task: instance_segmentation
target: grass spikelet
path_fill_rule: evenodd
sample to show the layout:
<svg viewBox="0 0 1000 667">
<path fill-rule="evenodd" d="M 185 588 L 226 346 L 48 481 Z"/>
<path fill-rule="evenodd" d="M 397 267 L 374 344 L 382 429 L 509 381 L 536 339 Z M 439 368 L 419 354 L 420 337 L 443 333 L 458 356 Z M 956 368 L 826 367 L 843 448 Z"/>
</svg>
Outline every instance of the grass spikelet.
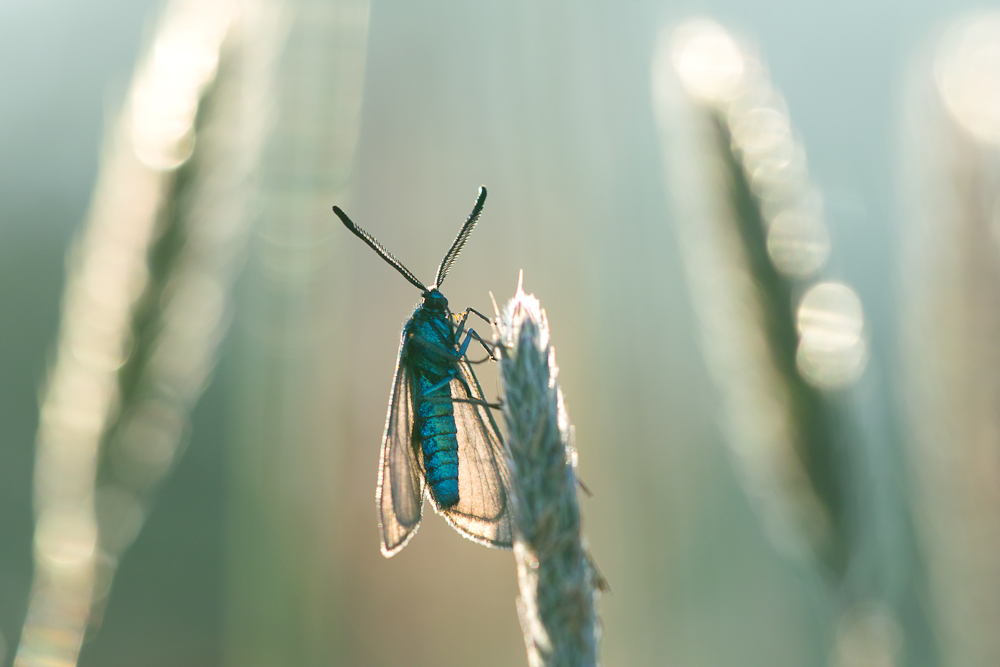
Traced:
<svg viewBox="0 0 1000 667">
<path fill-rule="evenodd" d="M 598 628 L 595 586 L 599 579 L 583 544 L 575 473 L 570 439 L 571 431 L 557 380 L 557 369 L 545 313 L 535 296 L 524 294 L 519 283 L 517 292 L 498 318 L 498 340 L 501 346 L 500 375 L 504 395 L 503 415 L 507 430 L 507 448 L 512 475 L 515 530 L 514 548 L 520 591 L 518 611 L 531 667 L 590 666 L 598 665 Z"/>
</svg>

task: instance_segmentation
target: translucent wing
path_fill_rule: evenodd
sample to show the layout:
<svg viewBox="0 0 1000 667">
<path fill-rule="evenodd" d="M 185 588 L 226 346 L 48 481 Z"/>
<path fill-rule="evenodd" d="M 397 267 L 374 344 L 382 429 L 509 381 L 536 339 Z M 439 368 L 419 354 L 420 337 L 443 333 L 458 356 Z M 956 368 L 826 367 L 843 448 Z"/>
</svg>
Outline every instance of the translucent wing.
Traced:
<svg viewBox="0 0 1000 667">
<path fill-rule="evenodd" d="M 415 533 L 421 520 L 424 481 L 421 463 L 412 441 L 413 419 L 414 415 L 410 373 L 406 363 L 406 352 L 407 332 L 404 328 L 391 392 L 381 450 L 376 495 L 379 518 L 382 554 L 387 558 L 392 556 L 405 546 Z"/>
<path fill-rule="evenodd" d="M 459 504 L 445 510 L 435 507 L 454 528 L 470 539 L 492 547 L 511 548 L 513 540 L 513 531 L 509 492 L 511 481 L 498 428 L 488 408 L 484 404 L 483 393 L 471 368 L 466 360 L 462 359 L 457 364 L 459 372 L 450 384 L 459 446 Z"/>
</svg>

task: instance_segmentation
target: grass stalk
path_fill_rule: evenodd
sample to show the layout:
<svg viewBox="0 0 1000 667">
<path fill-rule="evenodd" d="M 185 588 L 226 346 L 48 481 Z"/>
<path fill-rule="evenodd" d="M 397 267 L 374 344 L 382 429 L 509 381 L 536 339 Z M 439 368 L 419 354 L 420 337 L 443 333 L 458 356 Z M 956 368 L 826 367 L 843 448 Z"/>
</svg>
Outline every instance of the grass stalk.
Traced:
<svg viewBox="0 0 1000 667">
<path fill-rule="evenodd" d="M 241 103 L 254 103 L 256 63 L 244 57 L 246 17 L 232 3 L 176 0 L 167 5 L 146 54 L 137 67 L 121 116 L 108 140 L 88 218 L 70 257 L 57 347 L 42 401 L 35 467 L 35 572 L 29 606 L 15 660 L 17 667 L 76 664 L 85 634 L 98 628 L 119 558 L 139 533 L 154 492 L 182 452 L 190 414 L 209 379 L 228 319 L 230 287 L 240 265 L 248 232 L 246 209 L 262 126 L 259 114 L 241 112 Z"/>
<path fill-rule="evenodd" d="M 774 543 L 786 551 L 812 555 L 837 582 L 845 576 L 852 554 L 855 526 L 847 491 L 854 473 L 843 432 L 849 429 L 836 398 L 852 385 L 864 368 L 866 345 L 859 300 L 847 285 L 821 280 L 830 245 L 820 195 L 808 177 L 804 148 L 795 138 L 785 105 L 760 62 L 719 25 L 698 18 L 664 35 L 654 66 L 655 107 L 662 132 L 670 186 L 676 197 L 678 224 L 693 304 L 700 321 L 703 353 L 718 388 L 726 438 L 744 482 Z M 842 337 L 830 322 L 850 323 L 850 330 Z M 824 299 L 830 294 L 856 306 L 857 314 L 838 300 Z M 718 56 L 709 68 L 699 66 Z"/>
<path fill-rule="evenodd" d="M 906 462 L 910 467 L 914 516 L 925 572 L 931 622 L 943 665 L 1000 665 L 1000 558 L 1000 437 L 1000 371 L 1000 348 L 996 345 L 1000 324 L 1000 300 L 996 287 L 1000 269 L 997 247 L 998 193 L 1000 189 L 1000 144 L 996 130 L 1000 116 L 983 91 L 992 89 L 990 49 L 995 49 L 1000 15 L 992 12 L 968 15 L 952 24 L 928 52 L 915 62 L 907 83 L 901 138 L 900 172 L 904 206 L 901 261 L 902 294 L 899 330 L 908 448 Z"/>
</svg>

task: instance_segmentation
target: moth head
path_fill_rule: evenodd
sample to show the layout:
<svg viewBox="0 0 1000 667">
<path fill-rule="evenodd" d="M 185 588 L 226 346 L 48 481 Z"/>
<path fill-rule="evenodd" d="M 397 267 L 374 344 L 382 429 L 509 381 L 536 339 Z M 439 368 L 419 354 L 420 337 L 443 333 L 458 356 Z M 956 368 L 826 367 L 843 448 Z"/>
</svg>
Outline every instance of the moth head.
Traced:
<svg viewBox="0 0 1000 667">
<path fill-rule="evenodd" d="M 440 291 L 435 286 L 423 293 L 423 304 L 428 310 L 436 312 L 447 312 L 448 306 L 448 301 Z"/>
</svg>

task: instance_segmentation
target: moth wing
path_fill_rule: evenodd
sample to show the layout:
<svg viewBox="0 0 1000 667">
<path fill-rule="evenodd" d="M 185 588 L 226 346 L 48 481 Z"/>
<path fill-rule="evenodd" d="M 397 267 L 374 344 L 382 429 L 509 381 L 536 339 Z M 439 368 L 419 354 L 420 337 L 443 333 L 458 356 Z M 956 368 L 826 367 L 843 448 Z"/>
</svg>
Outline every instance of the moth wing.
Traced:
<svg viewBox="0 0 1000 667">
<path fill-rule="evenodd" d="M 459 371 L 450 383 L 459 451 L 459 502 L 454 506 L 443 510 L 436 508 L 454 528 L 470 539 L 490 547 L 511 548 L 513 540 L 512 510 L 510 503 L 511 476 L 507 465 L 501 436 L 488 407 L 484 406 L 483 392 L 468 362 L 463 358 L 457 364 Z"/>
<path fill-rule="evenodd" d="M 406 346 L 408 338 L 404 329 L 393 380 L 381 450 L 376 493 L 382 552 L 385 557 L 391 557 L 405 546 L 415 533 L 421 520 L 424 479 L 421 462 L 412 441 L 414 413 L 411 374 L 406 363 Z"/>
</svg>

